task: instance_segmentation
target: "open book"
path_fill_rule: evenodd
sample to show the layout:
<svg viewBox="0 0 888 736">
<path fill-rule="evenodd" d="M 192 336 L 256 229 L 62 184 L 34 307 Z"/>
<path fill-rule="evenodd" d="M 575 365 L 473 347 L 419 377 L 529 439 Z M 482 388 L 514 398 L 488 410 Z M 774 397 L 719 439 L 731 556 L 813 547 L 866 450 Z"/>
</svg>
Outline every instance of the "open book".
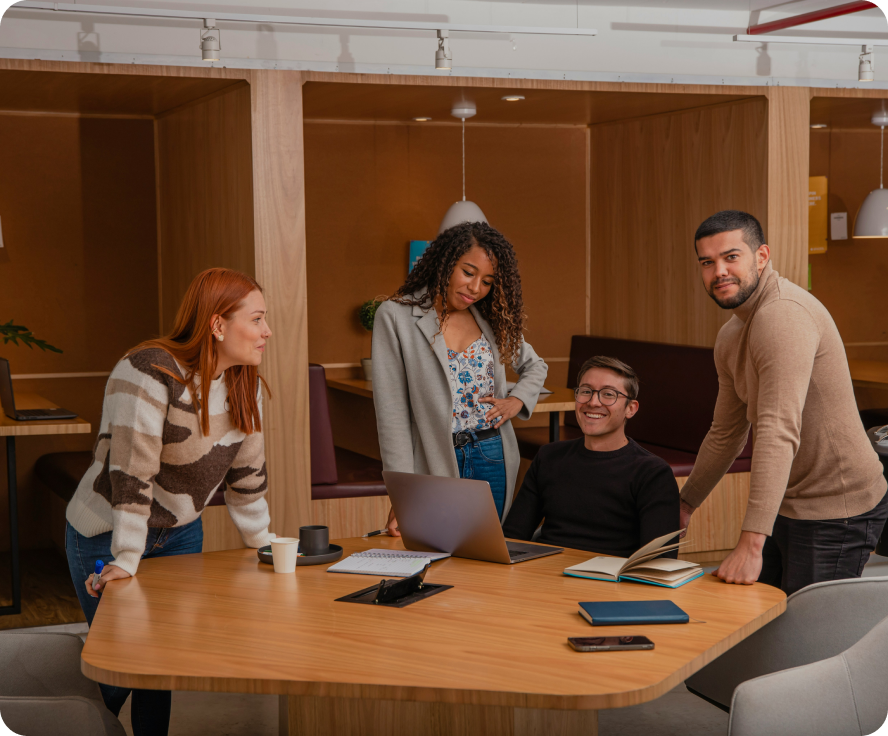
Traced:
<svg viewBox="0 0 888 736">
<path fill-rule="evenodd" d="M 565 569 L 564 575 L 617 582 L 627 580 L 672 588 L 676 588 L 702 575 L 703 571 L 698 563 L 668 558 L 664 559 L 655 559 L 660 555 L 679 548 L 682 543 L 665 544 L 678 535 L 679 530 L 653 540 L 644 546 L 628 558 L 599 556 Z"/>
</svg>

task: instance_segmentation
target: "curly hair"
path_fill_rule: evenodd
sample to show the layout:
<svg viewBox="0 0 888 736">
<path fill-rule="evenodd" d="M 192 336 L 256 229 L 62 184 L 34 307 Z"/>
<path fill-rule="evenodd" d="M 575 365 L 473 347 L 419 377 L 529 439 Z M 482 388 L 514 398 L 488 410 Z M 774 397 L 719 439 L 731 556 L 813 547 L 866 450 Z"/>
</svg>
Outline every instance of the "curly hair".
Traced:
<svg viewBox="0 0 888 736">
<path fill-rule="evenodd" d="M 448 317 L 446 296 L 451 276 L 460 258 L 476 245 L 484 249 L 494 266 L 494 281 L 489 294 L 474 305 L 492 327 L 502 363 L 508 365 L 515 362 L 521 348 L 526 318 L 524 311 L 521 281 L 516 257 L 513 247 L 500 232 L 485 223 L 476 222 L 459 224 L 444 231 L 430 244 L 404 283 L 390 299 L 399 303 L 429 309 L 434 305 L 437 297 L 441 296 L 442 306 L 439 335 Z M 414 294 L 425 289 L 425 294 L 419 299 L 414 298 Z"/>
</svg>

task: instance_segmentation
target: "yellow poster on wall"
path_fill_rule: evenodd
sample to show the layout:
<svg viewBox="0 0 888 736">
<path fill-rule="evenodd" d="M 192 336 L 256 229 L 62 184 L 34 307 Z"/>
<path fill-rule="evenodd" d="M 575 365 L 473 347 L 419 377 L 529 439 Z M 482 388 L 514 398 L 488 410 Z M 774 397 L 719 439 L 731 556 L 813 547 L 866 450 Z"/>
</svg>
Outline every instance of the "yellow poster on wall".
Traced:
<svg viewBox="0 0 888 736">
<path fill-rule="evenodd" d="M 827 251 L 828 216 L 827 197 L 827 177 L 823 176 L 809 177 L 809 254 L 821 254 Z"/>
</svg>

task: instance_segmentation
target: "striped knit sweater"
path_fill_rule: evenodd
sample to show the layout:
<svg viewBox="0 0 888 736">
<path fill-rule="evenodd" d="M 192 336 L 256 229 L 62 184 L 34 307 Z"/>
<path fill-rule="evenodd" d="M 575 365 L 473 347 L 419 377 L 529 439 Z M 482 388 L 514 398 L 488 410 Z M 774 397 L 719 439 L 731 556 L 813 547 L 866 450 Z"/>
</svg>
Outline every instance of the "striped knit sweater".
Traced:
<svg viewBox="0 0 888 736">
<path fill-rule="evenodd" d="M 262 432 L 246 435 L 233 425 L 226 405 L 227 393 L 224 376 L 212 381 L 209 393 L 210 434 L 204 437 L 187 388 L 154 366 L 161 366 L 184 375 L 184 369 L 163 349 L 145 349 L 132 354 L 120 361 L 112 372 L 106 388 L 100 429 L 96 440 L 93 461 L 68 506 L 66 516 L 69 523 L 86 538 L 111 531 L 113 564 L 134 575 L 145 548 L 148 528 L 181 527 L 197 519 L 217 489 L 224 485 L 227 508 L 246 545 L 256 548 L 268 543 L 267 476 Z"/>
</svg>

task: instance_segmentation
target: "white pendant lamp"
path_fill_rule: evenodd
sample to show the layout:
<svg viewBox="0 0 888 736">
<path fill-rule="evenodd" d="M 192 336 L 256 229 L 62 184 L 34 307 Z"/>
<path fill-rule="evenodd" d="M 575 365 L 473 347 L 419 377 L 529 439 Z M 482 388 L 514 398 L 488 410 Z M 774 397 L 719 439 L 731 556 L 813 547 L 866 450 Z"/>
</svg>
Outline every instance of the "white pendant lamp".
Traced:
<svg viewBox="0 0 888 736">
<path fill-rule="evenodd" d="M 467 222 L 488 222 L 480 208 L 473 202 L 466 200 L 465 193 L 465 119 L 476 115 L 475 103 L 470 102 L 458 102 L 451 111 L 452 115 L 462 119 L 462 172 L 463 194 L 462 200 L 455 203 L 449 208 L 443 219 L 439 228 L 438 234 L 456 225 Z"/>
<path fill-rule="evenodd" d="M 859 209 L 855 222 L 853 238 L 888 238 L 888 190 L 884 189 L 883 180 L 884 156 L 884 130 L 888 122 L 888 112 L 880 111 L 873 115 L 872 123 L 881 127 L 881 134 L 880 189 L 872 190 Z"/>
</svg>

